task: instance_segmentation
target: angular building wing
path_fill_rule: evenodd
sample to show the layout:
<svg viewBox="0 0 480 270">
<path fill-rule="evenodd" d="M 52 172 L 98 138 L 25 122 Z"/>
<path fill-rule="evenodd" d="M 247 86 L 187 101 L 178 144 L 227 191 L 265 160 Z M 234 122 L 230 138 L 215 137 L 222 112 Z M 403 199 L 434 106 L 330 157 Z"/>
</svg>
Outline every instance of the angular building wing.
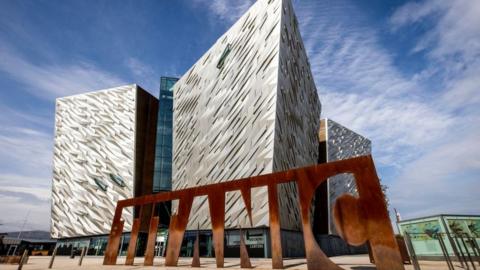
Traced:
<svg viewBox="0 0 480 270">
<path fill-rule="evenodd" d="M 64 238 L 109 233 L 113 216 L 117 201 L 137 196 L 151 193 L 152 185 L 156 119 L 158 100 L 136 85 L 129 85 L 110 89 L 56 99 L 55 134 L 53 168 L 51 223 L 51 238 Z M 134 209 L 127 209 L 124 213 L 125 224 L 124 231 L 131 230 Z"/>
<path fill-rule="evenodd" d="M 174 86 L 174 147 L 172 185 L 174 190 L 220 182 L 316 164 L 318 157 L 318 141 L 317 134 L 320 117 L 320 103 L 303 43 L 298 28 L 298 24 L 290 0 L 259 0 L 196 62 Z M 282 206 L 281 227 L 287 229 L 299 230 L 299 215 L 294 186 L 283 185 L 279 187 L 280 208 Z M 246 211 L 239 193 L 227 194 L 226 207 L 226 227 L 231 228 L 246 220 Z M 268 226 L 267 189 L 259 189 L 252 192 L 253 210 L 253 226 Z M 190 217 L 189 229 L 210 228 L 206 198 L 194 201 L 193 209 L 197 209 Z"/>
<path fill-rule="evenodd" d="M 321 153 L 324 162 L 329 162 L 351 158 L 371 154 L 371 141 L 359 134 L 330 119 L 322 119 L 319 134 L 319 140 L 321 145 L 323 145 Z M 320 233 L 329 234 L 337 234 L 331 213 L 336 199 L 342 194 L 347 193 L 356 195 L 357 191 L 354 176 L 351 174 L 340 174 L 329 178 L 326 187 L 327 199 L 319 202 L 317 205 L 319 209 L 328 206 L 326 210 L 328 213 L 328 223 Z"/>
</svg>

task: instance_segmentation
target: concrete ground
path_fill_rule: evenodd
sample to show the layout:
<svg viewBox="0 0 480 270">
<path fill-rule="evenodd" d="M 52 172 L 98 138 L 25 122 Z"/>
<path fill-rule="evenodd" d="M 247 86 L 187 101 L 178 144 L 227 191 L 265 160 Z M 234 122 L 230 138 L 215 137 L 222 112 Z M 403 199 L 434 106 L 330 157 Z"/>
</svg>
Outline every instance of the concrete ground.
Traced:
<svg viewBox="0 0 480 270">
<path fill-rule="evenodd" d="M 63 270 L 88 269 L 98 270 L 103 269 L 134 270 L 152 270 L 156 268 L 173 269 L 181 269 L 190 268 L 191 258 L 180 258 L 177 268 L 164 266 L 164 258 L 159 257 L 155 258 L 154 266 L 143 266 L 143 258 L 139 257 L 135 258 L 135 262 L 133 266 L 126 266 L 122 265 L 126 257 L 119 257 L 117 266 L 102 266 L 103 257 L 92 256 L 84 257 L 82 266 L 78 266 L 79 256 L 76 256 L 73 260 L 65 256 L 59 256 L 54 259 L 53 269 Z M 368 255 L 352 255 L 346 256 L 331 257 L 330 259 L 344 269 L 353 270 L 371 270 L 376 269 L 375 266 L 369 263 Z M 48 265 L 51 257 L 31 256 L 27 264 L 23 265 L 23 270 L 33 270 L 48 269 Z M 446 262 L 430 261 L 420 261 L 421 270 L 437 270 L 448 269 Z M 305 259 L 284 259 L 284 265 L 286 269 L 307 269 Z M 271 259 L 251 258 L 252 265 L 256 269 L 271 269 Z M 239 258 L 225 258 L 225 269 L 239 269 Z M 215 258 L 201 258 L 201 266 L 205 269 L 215 269 Z M 9 265 L 1 264 L 0 269 L 5 270 L 16 270 L 19 265 Z M 405 265 L 405 270 L 413 270 L 413 265 Z M 455 268 L 460 268 L 459 264 L 455 262 Z"/>
</svg>

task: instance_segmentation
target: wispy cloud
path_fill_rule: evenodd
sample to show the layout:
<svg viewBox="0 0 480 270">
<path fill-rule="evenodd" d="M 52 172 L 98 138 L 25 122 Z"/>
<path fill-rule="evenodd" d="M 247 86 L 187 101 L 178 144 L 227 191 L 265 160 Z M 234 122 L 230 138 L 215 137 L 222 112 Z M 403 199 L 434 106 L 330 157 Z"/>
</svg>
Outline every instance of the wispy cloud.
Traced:
<svg viewBox="0 0 480 270">
<path fill-rule="evenodd" d="M 417 53 L 424 52 L 431 62 L 425 73 L 441 77 L 445 88 L 442 94 L 442 102 L 450 109 L 461 109 L 466 105 L 479 104 L 480 98 L 477 91 L 480 80 L 480 2 L 455 0 L 451 1 L 437 1 L 427 0 L 422 2 L 412 2 L 401 7 L 391 16 L 390 23 L 392 31 L 396 32 L 413 25 L 424 25 L 428 23 L 433 24 L 423 35 L 419 37 L 412 52 Z"/>
<path fill-rule="evenodd" d="M 229 22 L 233 22 L 237 20 L 255 1 L 251 0 L 195 0 L 192 2 L 196 5 L 202 5 L 206 7 L 212 14 L 216 16 L 215 20 L 221 20 Z"/>
<path fill-rule="evenodd" d="M 377 30 L 367 26 L 358 18 L 348 16 L 357 11 L 345 8 L 343 13 L 338 13 L 337 17 L 326 16 L 332 12 L 320 2 L 298 7 L 301 28 L 304 32 L 304 38 L 314 76 L 323 106 L 323 116 L 332 118 L 373 140 L 374 155 L 382 164 L 400 167 L 415 156 L 411 150 L 434 141 L 435 137 L 430 134 L 441 136 L 452 122 L 452 116 L 438 108 L 429 104 L 420 94 L 426 90 L 414 80 L 407 77 L 395 66 L 391 53 L 379 43 Z M 326 14 L 318 14 L 318 10 L 323 10 Z M 337 14 L 334 6 L 333 14 Z"/>
<path fill-rule="evenodd" d="M 426 32 L 416 38 L 416 43 L 410 50 L 409 55 L 423 54 L 426 68 L 414 73 L 397 65 L 398 49 L 386 47 L 382 41 L 383 29 L 367 20 L 364 13 L 348 1 L 323 2 L 323 1 L 295 1 L 295 6 L 305 44 L 323 107 L 323 117 L 330 117 L 373 140 L 373 154 L 382 174 L 383 182 L 390 186 L 389 193 L 392 205 L 401 210 L 404 217 L 432 214 L 448 211 L 454 213 L 472 213 L 479 210 L 480 200 L 473 190 L 480 169 L 479 160 L 480 145 L 474 142 L 480 135 L 477 123 L 480 119 L 480 97 L 477 92 L 480 79 L 478 60 L 480 52 L 480 16 L 479 3 L 475 1 L 438 1 L 430 0 L 408 3 L 394 12 L 387 24 L 393 34 L 413 24 L 422 24 Z M 199 0 L 195 3 L 207 4 L 211 13 L 219 19 L 238 18 L 237 12 L 233 10 L 227 12 L 219 3 L 225 4 L 225 1 L 208 2 Z"/>
<path fill-rule="evenodd" d="M 40 114 L 24 111 L 20 108 L 14 108 L 0 103 L 0 150 L 0 168 L 2 172 L 0 176 L 0 205 L 9 205 L 0 209 L 0 216 L 9 217 L 7 221 L 2 217 L 2 231 L 17 230 L 23 225 L 25 213 L 29 212 L 29 217 L 24 229 L 49 229 L 51 177 L 51 170 L 53 146 L 53 124 L 54 98 L 125 84 L 122 79 L 100 68 L 91 62 L 83 61 L 73 64 L 63 61 L 53 64 L 49 62 L 37 63 L 3 42 L 0 46 L 0 72 L 6 74 L 11 78 L 24 85 L 29 92 L 25 94 L 51 103 L 50 113 L 46 117 Z"/>
<path fill-rule="evenodd" d="M 4 196 L 15 197 L 19 199 L 19 201 L 20 201 L 26 204 L 30 204 L 35 205 L 39 203 L 41 203 L 48 202 L 50 197 L 49 190 L 40 189 L 24 188 L 13 187 L 11 188 L 2 188 L 4 187 L 0 188 L 0 195 Z M 35 195 L 35 193 L 38 193 L 39 191 L 44 194 L 47 193 L 48 198 L 45 199 Z"/>
<path fill-rule="evenodd" d="M 25 223 L 24 230 L 49 230 L 50 222 L 50 200 L 37 200 L 33 202 L 25 199 L 26 197 L 17 193 L 8 192 L 1 195 L 1 204 L 9 207 L 2 207 L 0 219 L 1 226 L 0 231 L 4 232 L 13 231 L 19 231 Z M 32 195 L 25 195 L 31 198 Z"/>
<path fill-rule="evenodd" d="M 0 128 L 0 149 L 2 149 L 2 154 L 0 155 L 1 167 L 6 171 L 10 170 L 13 171 L 19 170 L 24 172 L 28 170 L 33 176 L 35 173 L 45 175 L 46 168 L 50 168 L 51 164 L 53 137 L 51 134 L 44 133 L 37 130 L 26 128 L 19 126 L 10 126 L 8 129 L 4 128 Z"/>
<path fill-rule="evenodd" d="M 50 64 L 52 63 L 34 63 L 22 54 L 4 43 L 0 43 L 0 72 L 4 72 L 20 83 L 25 85 L 29 89 L 31 94 L 43 99 L 50 99 L 95 90 L 126 84 L 122 79 L 111 73 L 100 68 L 94 64 L 88 61 L 79 61 L 74 64 L 62 63 Z"/>
<path fill-rule="evenodd" d="M 8 222 L 1 227 L 2 230 L 15 230 L 19 228 L 25 211 L 31 210 L 31 217 L 37 218 L 34 223 L 29 223 L 35 228 L 47 229 L 49 213 L 49 205 L 51 185 L 51 171 L 53 136 L 50 131 L 41 131 L 50 127 L 53 131 L 53 120 L 24 113 L 2 105 L 0 109 L 2 113 L 0 120 L 0 162 L 0 205 L 9 205 L 0 209 L 0 216 L 9 217 Z"/>
<path fill-rule="evenodd" d="M 49 229 L 51 179 L 52 165 L 54 113 L 54 98 L 126 84 L 123 79 L 88 60 L 73 61 L 69 59 L 63 59 L 52 50 L 47 51 L 35 50 L 35 57 L 12 45 L 2 38 L 0 42 L 0 74 L 18 83 L 25 92 L 21 95 L 31 100 L 37 100 L 46 104 L 51 104 L 49 109 L 37 107 L 33 112 L 21 106 L 15 106 L 7 100 L 0 101 L 0 169 L 0 205 L 9 206 L 0 208 L 1 231 L 17 230 L 22 226 L 25 216 L 29 211 L 29 217 L 25 229 Z M 137 64 L 135 71 L 140 70 Z"/>
<path fill-rule="evenodd" d="M 125 65 L 133 76 L 135 82 L 141 86 L 146 90 L 150 91 L 151 95 L 157 96 L 158 92 L 157 88 L 158 88 L 159 77 L 157 72 L 154 71 L 153 68 L 134 57 L 128 57 L 125 61 Z"/>
<path fill-rule="evenodd" d="M 393 172 L 386 175 L 392 204 L 401 210 L 405 210 L 404 217 L 450 211 L 454 213 L 479 211 L 480 200 L 472 190 L 480 168 L 479 156 L 480 146 L 474 139 L 480 136 L 478 125 L 479 116 L 477 92 L 480 75 L 477 63 L 479 55 L 480 35 L 476 31 L 480 29 L 478 4 L 474 1 L 435 1 L 413 2 L 405 5 L 395 12 L 390 21 L 392 31 L 400 31 L 402 27 L 429 19 L 433 27 L 420 37 L 412 52 L 416 53 L 421 50 L 428 55 L 427 68 L 410 77 L 395 64 L 393 50 L 385 47 L 379 40 L 380 33 L 378 29 L 362 20 L 362 14 L 339 1 L 334 5 L 308 1 L 297 4 L 297 11 L 310 61 L 323 106 L 323 117 L 330 117 L 372 139 L 374 157 L 382 168 L 393 167 Z M 453 194 L 463 197 L 443 208 L 447 198 L 453 198 Z M 438 20 L 431 21 L 430 15 L 437 15 Z"/>
<path fill-rule="evenodd" d="M 397 10 L 390 19 L 390 23 L 394 31 L 413 24 L 420 24 L 433 21 L 433 26 L 428 28 L 428 30 L 418 41 L 415 51 L 428 50 L 428 54 L 433 58 L 442 59 L 452 57 L 461 57 L 460 61 L 466 64 L 476 60 L 480 55 L 480 44 L 479 40 L 480 32 L 480 2 L 476 1 L 468 1 L 458 0 L 444 1 L 426 0 L 419 2 L 413 2 L 406 4 Z"/>
<path fill-rule="evenodd" d="M 442 113 L 424 103 L 418 102 L 403 98 L 390 98 L 382 95 L 376 96 L 348 93 L 334 92 L 326 89 L 321 96 L 324 106 L 324 117 L 330 117 L 373 140 L 373 153 L 377 161 L 384 166 L 393 166 L 400 170 L 407 163 L 426 150 L 423 146 L 435 143 L 437 139 L 446 133 L 454 121 L 453 117 Z"/>
<path fill-rule="evenodd" d="M 16 109 L 0 104 L 0 150 L 0 191 L 0 205 L 6 206 L 0 209 L 0 223 L 4 224 L 0 227 L 1 231 L 14 231 L 22 227 L 26 213 L 30 212 L 28 221 L 24 228 L 29 229 L 43 229 L 48 230 L 50 211 L 51 172 L 53 137 L 53 119 L 24 112 L 20 109 Z"/>
<path fill-rule="evenodd" d="M 382 33 L 377 25 L 370 25 L 364 14 L 348 1 L 295 1 L 296 12 L 323 106 L 323 114 L 372 139 L 375 159 L 382 169 L 388 168 L 383 180 L 390 185 L 391 203 L 401 210 L 404 217 L 443 212 L 478 212 L 480 203 L 476 190 L 480 166 L 479 162 L 480 144 L 476 143 L 480 135 L 480 96 L 477 89 L 480 82 L 480 3 L 476 1 L 442 1 L 428 0 L 408 3 L 394 12 L 386 24 L 393 35 L 408 27 L 421 25 L 426 29 L 409 51 L 411 55 L 425 55 L 428 67 L 411 76 L 396 64 L 394 48 L 385 47 L 381 40 Z M 31 210 L 29 228 L 48 228 L 50 207 L 47 196 L 51 179 L 51 158 L 53 139 L 53 116 L 47 117 L 4 106 L 3 100 L 0 104 L 0 164 L 1 205 L 10 205 L 0 209 L 1 230 L 20 227 L 27 212 Z M 102 67 L 95 59 L 75 61 L 58 58 L 53 44 L 36 45 L 36 54 L 45 50 L 47 62 L 36 62 L 17 46 L 11 46 L 0 38 L 0 72 L 23 85 L 30 94 L 43 101 L 52 101 L 57 97 L 125 84 L 125 78 Z M 229 24 L 239 18 L 254 1 L 206 0 L 194 0 L 188 4 L 208 10 L 207 18 L 216 24 Z M 141 59 L 122 54 L 123 66 L 136 81 L 155 93 L 157 87 L 147 83 L 158 79 L 153 68 Z M 30 37 L 35 36 L 20 24 L 10 24 L 17 27 L 12 31 Z M 7 223 L 5 216 L 12 217 Z"/>
<path fill-rule="evenodd" d="M 478 213 L 480 209 L 480 198 L 476 192 L 480 170 L 480 146 L 477 141 L 480 136 L 480 99 L 478 93 L 480 82 L 480 1 L 433 1 L 427 0 L 422 2 L 406 4 L 397 10 L 392 16 L 390 21 L 393 31 L 401 31 L 403 27 L 408 27 L 428 24 L 432 25 L 424 34 L 419 37 L 413 51 L 415 53 L 425 53 L 430 61 L 426 69 L 426 74 L 432 74 L 433 79 L 427 76 L 424 80 L 432 82 L 438 77 L 442 78 L 438 99 L 432 101 L 432 106 L 441 106 L 456 118 L 454 124 L 449 126 L 448 133 L 437 139 L 435 146 L 430 148 L 428 152 L 409 163 L 397 179 L 395 186 L 396 193 L 392 193 L 392 201 L 409 210 L 411 216 L 424 214 L 452 212 L 457 213 Z"/>
<path fill-rule="evenodd" d="M 480 173 L 480 160 L 478 156 L 478 141 L 479 129 L 477 128 L 472 134 L 456 138 L 458 132 L 453 131 L 449 141 L 440 145 L 406 165 L 401 174 L 391 186 L 392 191 L 391 198 L 393 204 L 405 210 L 404 217 L 417 217 L 422 215 L 446 213 L 478 214 L 480 210 L 478 194 L 478 177 Z"/>
</svg>

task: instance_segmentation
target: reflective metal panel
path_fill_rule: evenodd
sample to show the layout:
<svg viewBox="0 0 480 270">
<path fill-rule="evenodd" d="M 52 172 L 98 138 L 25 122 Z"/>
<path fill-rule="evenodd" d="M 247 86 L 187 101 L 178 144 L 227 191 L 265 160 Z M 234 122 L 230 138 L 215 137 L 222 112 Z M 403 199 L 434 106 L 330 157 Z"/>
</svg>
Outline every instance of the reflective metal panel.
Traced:
<svg viewBox="0 0 480 270">
<path fill-rule="evenodd" d="M 174 86 L 174 147 L 172 184 L 174 190 L 221 182 L 316 164 L 318 154 L 316 137 L 320 116 L 320 102 L 290 0 L 259 0 L 196 62 Z M 299 214 L 296 208 L 296 191 L 291 185 L 284 185 L 279 190 L 279 206 L 285 209 L 279 216 L 281 228 L 300 230 Z M 194 201 L 194 212 L 187 228 L 194 231 L 199 223 L 201 229 L 208 229 L 212 226 L 208 214 L 208 203 L 204 198 Z M 227 200 L 225 228 L 235 228 L 238 220 L 248 220 L 248 211 L 237 211 L 235 206 L 241 204 L 241 194 L 235 193 L 232 199 Z M 252 194 L 251 199 L 262 208 L 256 211 L 252 226 L 269 226 L 266 188 Z"/>
<path fill-rule="evenodd" d="M 135 125 L 136 85 L 129 85 L 116 88 L 56 99 L 55 134 L 53 165 L 51 224 L 51 236 L 55 238 L 74 237 L 108 233 L 110 225 L 109 221 L 113 218 L 113 210 L 118 199 L 126 199 L 134 196 L 133 189 L 134 182 Z M 126 209 L 124 215 L 124 230 L 131 231 L 133 215 L 132 209 Z M 110 175 L 114 175 L 123 180 L 124 186 L 118 184 Z"/>
<path fill-rule="evenodd" d="M 371 154 L 371 141 L 357 133 L 330 119 L 322 119 L 326 128 L 324 132 L 325 132 L 327 148 L 327 162 L 335 161 L 365 155 Z M 330 211 L 329 220 L 329 232 L 333 234 L 337 234 L 334 224 L 332 212 L 333 210 L 335 200 L 344 193 L 348 193 L 354 195 L 358 195 L 357 188 L 353 175 L 349 174 L 339 174 L 328 179 L 328 199 Z"/>
</svg>

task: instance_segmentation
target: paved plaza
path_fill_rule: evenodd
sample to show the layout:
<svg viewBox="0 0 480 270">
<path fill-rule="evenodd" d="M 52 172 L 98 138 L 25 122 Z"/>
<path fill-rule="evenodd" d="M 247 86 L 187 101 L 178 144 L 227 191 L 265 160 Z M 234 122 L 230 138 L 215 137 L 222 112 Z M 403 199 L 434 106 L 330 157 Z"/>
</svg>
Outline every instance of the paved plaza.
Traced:
<svg viewBox="0 0 480 270">
<path fill-rule="evenodd" d="M 156 258 L 154 262 L 154 266 L 143 266 L 143 257 L 136 258 L 133 266 L 125 266 L 120 264 L 125 261 L 125 257 L 119 257 L 118 261 L 119 265 L 113 266 L 102 266 L 103 257 L 91 256 L 84 258 L 82 266 L 78 266 L 79 258 L 78 256 L 73 259 L 65 256 L 57 256 L 52 269 L 64 270 L 83 269 L 105 269 L 134 270 L 171 269 L 190 269 L 191 258 L 180 258 L 178 267 L 164 267 L 164 258 Z M 341 268 L 352 270 L 371 270 L 376 269 L 374 265 L 370 264 L 367 255 L 344 256 L 332 257 L 331 260 L 338 264 Z M 30 256 L 28 264 L 24 265 L 23 270 L 33 270 L 48 269 L 50 257 L 46 257 Z M 432 261 L 420 261 L 421 270 L 437 270 L 448 269 L 446 262 Z M 305 259 L 299 259 L 284 259 L 284 263 L 285 269 L 307 269 Z M 270 259 L 256 258 L 251 260 L 252 264 L 255 269 L 271 269 L 271 263 Z M 225 269 L 236 269 L 240 268 L 240 258 L 225 258 Z M 201 258 L 201 268 L 206 269 L 215 269 L 215 258 Z M 19 265 L 0 265 L 1 270 L 16 270 Z M 405 265 L 405 270 L 413 270 L 413 265 Z M 454 267 L 461 267 L 457 262 Z"/>
</svg>

